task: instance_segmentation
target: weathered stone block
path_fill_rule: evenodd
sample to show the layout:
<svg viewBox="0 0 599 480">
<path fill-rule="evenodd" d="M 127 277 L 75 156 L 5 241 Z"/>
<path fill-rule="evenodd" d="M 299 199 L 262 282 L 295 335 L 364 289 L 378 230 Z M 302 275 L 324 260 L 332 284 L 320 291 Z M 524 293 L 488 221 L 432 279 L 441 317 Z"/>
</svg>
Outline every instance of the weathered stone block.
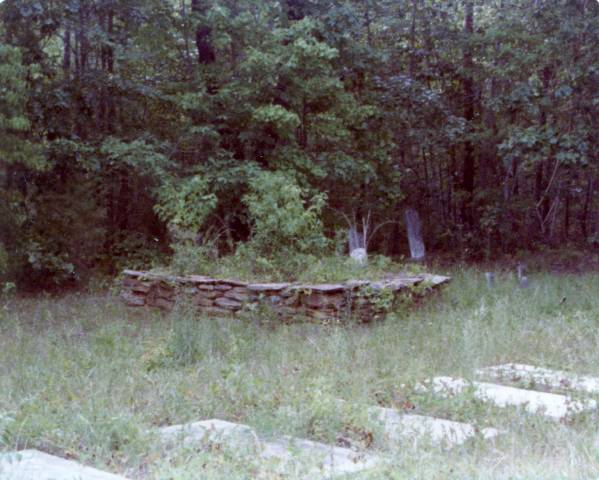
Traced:
<svg viewBox="0 0 599 480">
<path fill-rule="evenodd" d="M 199 275 L 192 275 L 185 277 L 188 282 L 199 284 L 211 283 L 215 283 L 219 280 L 214 279 L 210 277 Z"/>
<path fill-rule="evenodd" d="M 323 309 L 327 308 L 340 309 L 345 302 L 344 294 L 332 294 L 312 293 L 302 297 L 302 304 L 310 308 L 315 309 Z"/>
<path fill-rule="evenodd" d="M 210 291 L 211 290 L 215 290 L 215 285 L 213 284 L 198 284 L 197 287 L 200 290 Z"/>
<path fill-rule="evenodd" d="M 196 297 L 200 297 L 206 299 L 213 299 L 222 296 L 222 292 L 221 292 L 214 290 L 200 290 L 196 295 Z"/>
<path fill-rule="evenodd" d="M 170 300 L 166 299 L 162 297 L 150 297 L 150 296 L 146 298 L 146 304 L 149 306 L 157 307 L 162 309 L 165 310 L 170 310 L 174 307 L 174 302 Z"/>
<path fill-rule="evenodd" d="M 255 292 L 278 292 L 287 288 L 292 284 L 286 283 L 259 283 L 257 284 L 251 284 L 247 286 L 248 289 Z"/>
<path fill-rule="evenodd" d="M 120 297 L 126 305 L 131 306 L 145 306 L 146 302 L 145 296 L 137 295 L 130 291 L 125 290 L 121 292 Z"/>
<path fill-rule="evenodd" d="M 147 293 L 151 289 L 152 283 L 148 282 L 142 282 L 138 280 L 134 279 L 130 277 L 125 277 L 122 282 L 122 285 L 128 288 L 129 290 L 142 293 Z"/>
<path fill-rule="evenodd" d="M 197 306 L 205 307 L 209 307 L 214 306 L 214 303 L 212 299 L 203 297 L 201 296 L 197 296 L 193 298 L 193 303 Z"/>
<path fill-rule="evenodd" d="M 160 297 L 162 298 L 169 299 L 173 298 L 175 291 L 173 287 L 167 284 L 163 283 L 154 283 L 148 293 L 148 296 Z"/>
<path fill-rule="evenodd" d="M 326 294 L 329 293 L 342 292 L 347 289 L 346 285 L 342 284 L 304 284 L 302 285 L 298 285 L 291 287 L 292 290 L 309 291 Z"/>
<path fill-rule="evenodd" d="M 230 298 L 242 302 L 246 302 L 256 297 L 254 293 L 243 287 L 235 287 L 230 290 L 226 291 L 224 295 L 226 298 Z"/>
<path fill-rule="evenodd" d="M 242 307 L 242 303 L 238 301 L 229 298 L 223 297 L 219 297 L 214 300 L 214 304 L 219 307 L 230 310 L 237 310 L 241 308 Z"/>
<path fill-rule="evenodd" d="M 297 292 L 291 296 L 284 298 L 282 303 L 286 306 L 294 306 L 299 304 L 299 302 L 300 298 L 298 293 Z"/>
<path fill-rule="evenodd" d="M 182 290 L 184 294 L 191 296 L 198 293 L 198 291 L 197 287 L 193 286 L 185 286 Z"/>
</svg>

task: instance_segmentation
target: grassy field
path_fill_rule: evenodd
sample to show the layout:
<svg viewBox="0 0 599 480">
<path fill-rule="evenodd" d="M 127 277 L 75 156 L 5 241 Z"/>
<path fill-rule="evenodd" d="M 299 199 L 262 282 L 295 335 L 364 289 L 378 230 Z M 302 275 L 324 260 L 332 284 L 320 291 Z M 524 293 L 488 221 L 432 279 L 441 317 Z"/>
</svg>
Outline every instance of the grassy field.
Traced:
<svg viewBox="0 0 599 480">
<path fill-rule="evenodd" d="M 213 417 L 248 424 L 265 436 L 287 434 L 335 444 L 341 436 L 390 458 L 385 467 L 358 478 L 422 479 L 464 478 L 473 479 L 577 479 L 599 477 L 599 413 L 584 414 L 566 423 L 550 422 L 515 410 L 497 410 L 467 397 L 445 402 L 414 391 L 414 385 L 433 375 L 472 377 L 477 367 L 512 361 L 599 375 L 599 274 L 566 275 L 532 274 L 529 290 L 518 289 L 512 274 L 499 274 L 495 290 L 486 289 L 483 273 L 472 268 L 452 272 L 454 279 L 448 287 L 416 308 L 402 308 L 383 321 L 368 325 L 279 325 L 267 318 L 244 321 L 198 318 L 182 305 L 172 314 L 126 309 L 111 295 L 72 295 L 60 298 L 8 299 L 0 310 L 0 451 L 34 448 L 79 461 L 135 479 L 276 478 L 246 458 L 226 449 L 210 452 L 162 451 L 152 428 Z M 450 451 L 424 444 L 388 448 L 359 408 L 339 408 L 336 397 L 358 404 L 413 408 L 413 412 L 472 422 L 478 427 L 495 426 L 507 432 L 493 441 L 475 440 Z"/>
</svg>

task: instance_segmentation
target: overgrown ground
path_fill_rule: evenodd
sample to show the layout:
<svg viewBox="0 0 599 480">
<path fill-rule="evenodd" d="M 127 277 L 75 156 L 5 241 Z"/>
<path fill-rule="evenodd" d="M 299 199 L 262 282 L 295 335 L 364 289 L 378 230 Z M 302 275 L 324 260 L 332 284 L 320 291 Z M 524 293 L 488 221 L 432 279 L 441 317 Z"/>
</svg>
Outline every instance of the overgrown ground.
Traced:
<svg viewBox="0 0 599 480">
<path fill-rule="evenodd" d="M 476 367 L 512 361 L 599 375 L 599 275 L 531 275 L 531 288 L 520 291 L 512 274 L 499 275 L 495 291 L 487 290 L 480 270 L 453 271 L 454 282 L 417 309 L 403 308 L 384 321 L 369 325 L 278 325 L 266 318 L 243 322 L 192 317 L 183 307 L 171 315 L 124 308 L 110 295 L 73 295 L 61 298 L 9 299 L 0 312 L 0 415 L 0 450 L 35 448 L 75 459 L 133 478 L 166 479 L 224 478 L 270 478 L 253 463 L 226 449 L 213 452 L 162 452 L 151 428 L 201 419 L 219 418 L 251 425 L 265 435 L 289 434 L 335 444 L 340 436 L 350 438 L 358 446 L 369 443 L 368 431 L 374 434 L 372 448 L 388 455 L 390 464 L 362 478 L 424 479 L 439 478 L 495 479 L 500 478 L 590 478 L 599 476 L 598 413 L 587 414 L 565 424 L 527 416 L 517 411 L 498 411 L 467 398 L 459 401 L 440 401 L 413 393 L 413 386 L 427 377 L 444 374 L 472 378 Z M 392 449 L 382 443 L 360 409 L 339 409 L 335 397 L 369 405 L 380 403 L 433 415 L 499 427 L 507 432 L 495 441 L 476 440 L 449 451 L 423 444 Z"/>
</svg>

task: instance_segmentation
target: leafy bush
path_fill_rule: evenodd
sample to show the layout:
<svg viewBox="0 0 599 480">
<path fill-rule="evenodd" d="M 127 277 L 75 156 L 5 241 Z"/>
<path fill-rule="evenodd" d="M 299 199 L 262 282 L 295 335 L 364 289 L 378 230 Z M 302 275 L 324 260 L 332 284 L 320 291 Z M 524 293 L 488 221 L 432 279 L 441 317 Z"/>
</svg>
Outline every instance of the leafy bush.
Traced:
<svg viewBox="0 0 599 480">
<path fill-rule="evenodd" d="M 182 181 L 174 182 L 165 182 L 159 193 L 160 195 L 160 203 L 156 205 L 155 209 L 161 219 L 182 230 L 197 231 L 204 223 L 216 206 L 217 200 L 216 196 L 209 192 L 209 188 L 207 180 L 201 176 L 195 175 Z"/>
<path fill-rule="evenodd" d="M 321 193 L 307 199 L 307 192 L 299 186 L 294 179 L 282 173 L 262 171 L 249 180 L 250 192 L 242 198 L 248 208 L 252 224 L 252 234 L 249 245 L 252 250 L 259 255 L 268 258 L 281 252 L 292 254 L 297 253 L 307 253 L 316 254 L 324 252 L 330 241 L 324 236 L 321 214 L 327 196 Z"/>
</svg>

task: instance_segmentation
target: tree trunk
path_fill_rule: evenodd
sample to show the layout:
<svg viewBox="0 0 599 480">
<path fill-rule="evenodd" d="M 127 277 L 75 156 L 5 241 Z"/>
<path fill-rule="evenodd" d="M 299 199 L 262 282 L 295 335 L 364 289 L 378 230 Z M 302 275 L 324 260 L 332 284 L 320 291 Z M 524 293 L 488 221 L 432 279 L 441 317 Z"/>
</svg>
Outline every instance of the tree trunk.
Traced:
<svg viewBox="0 0 599 480">
<path fill-rule="evenodd" d="M 196 30 L 196 43 L 198 63 L 206 65 L 216 62 L 216 54 L 212 42 L 212 28 L 208 25 L 204 23 L 205 19 L 203 18 L 198 23 Z M 204 16 L 208 9 L 205 1 L 201 0 L 192 0 L 191 7 L 192 13 L 200 16 Z"/>
<path fill-rule="evenodd" d="M 64 40 L 63 63 L 63 73 L 66 80 L 70 79 L 71 57 L 71 29 L 67 28 L 64 34 Z"/>
<path fill-rule="evenodd" d="M 462 189 L 465 193 L 465 197 L 462 205 L 462 220 L 464 224 L 472 225 L 473 221 L 472 216 L 472 206 L 474 186 L 475 170 L 474 146 L 468 138 L 464 143 L 463 155 L 464 154 L 462 177 Z M 474 114 L 474 82 L 472 78 L 473 59 L 471 47 L 467 44 L 464 49 L 463 60 L 464 74 L 463 85 L 464 117 L 467 123 L 468 133 L 470 133 L 473 126 Z M 465 6 L 465 14 L 464 31 L 468 40 L 469 40 L 473 33 L 473 4 L 472 0 L 467 0 Z"/>
<path fill-rule="evenodd" d="M 306 0 L 281 0 L 282 5 L 286 13 L 287 19 L 291 21 L 295 21 L 302 20 L 307 14 L 307 9 Z"/>
</svg>

